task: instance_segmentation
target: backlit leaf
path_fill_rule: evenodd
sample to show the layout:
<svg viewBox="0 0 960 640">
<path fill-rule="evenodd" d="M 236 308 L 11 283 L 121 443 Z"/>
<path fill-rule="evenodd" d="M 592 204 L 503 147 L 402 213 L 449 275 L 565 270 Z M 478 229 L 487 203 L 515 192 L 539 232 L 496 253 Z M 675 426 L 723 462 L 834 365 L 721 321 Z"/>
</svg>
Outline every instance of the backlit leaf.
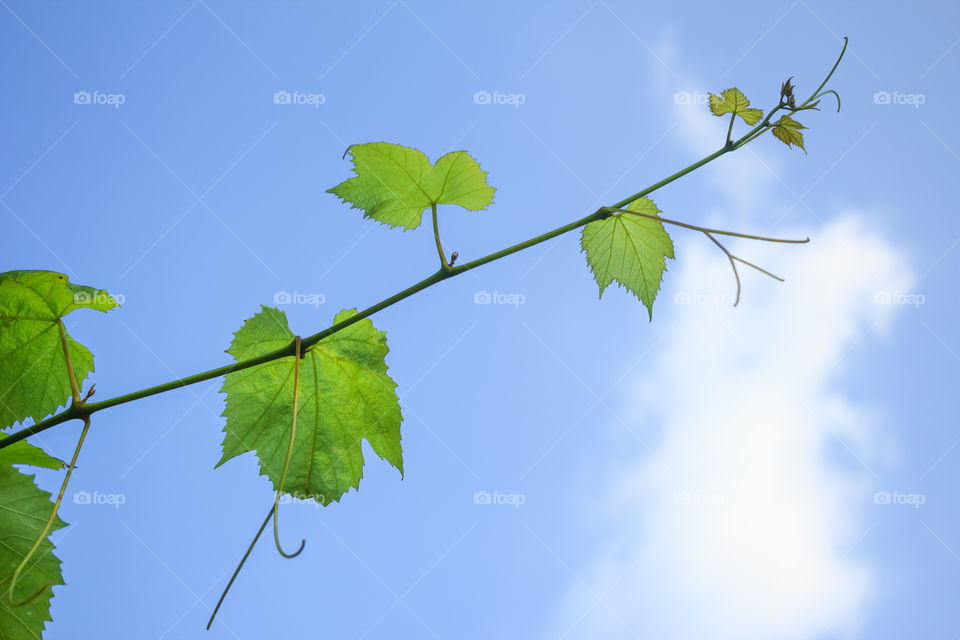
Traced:
<svg viewBox="0 0 960 640">
<path fill-rule="evenodd" d="M 763 111 L 759 109 L 749 107 L 750 102 L 742 92 L 736 88 L 730 88 L 723 91 L 720 96 L 713 94 L 709 94 L 709 107 L 714 116 L 720 116 L 730 113 L 740 117 L 749 125 L 753 125 L 760 121 L 763 116 Z"/>
<path fill-rule="evenodd" d="M 421 151 L 395 144 L 379 142 L 353 145 L 349 149 L 357 175 L 328 190 L 356 208 L 364 210 L 364 216 L 393 227 L 416 228 L 421 222 L 422 212 L 433 205 L 455 204 L 469 210 L 481 210 L 492 202 L 495 189 L 486 183 L 486 173 L 471 156 L 463 151 L 447 153 L 432 165 Z"/>
<path fill-rule="evenodd" d="M 638 297 L 645 305 L 652 320 L 652 304 L 659 290 L 663 273 L 666 269 L 665 258 L 674 258 L 674 248 L 671 240 L 660 221 L 628 213 L 614 213 L 605 219 L 592 222 L 584 227 L 581 238 L 581 248 L 586 252 L 588 262 L 600 289 L 601 298 L 604 291 L 614 280 Z M 627 209 L 651 215 L 661 212 L 651 200 L 643 197 L 632 202 Z"/>
<path fill-rule="evenodd" d="M 385 358 L 388 352 L 385 333 L 375 329 L 371 321 L 365 318 L 320 341 L 303 356 L 300 369 L 299 404 L 294 448 L 283 491 L 298 497 L 312 497 L 324 505 L 337 500 L 351 488 L 358 488 L 364 464 L 361 443 L 365 438 L 376 453 L 402 472 L 402 455 L 400 439 L 401 413 L 393 379 L 388 376 Z M 227 394 L 222 458 L 217 466 L 247 451 L 256 451 L 262 471 L 278 490 L 291 426 L 293 389 L 293 355 L 228 375 L 221 390 Z M 282 311 L 265 306 L 238 330 L 228 351 L 238 361 L 291 345 L 295 337 Z M 335 317 L 337 323 L 357 313 L 347 309 Z"/>
<path fill-rule="evenodd" d="M 0 429 L 29 417 L 38 421 L 68 401 L 71 395 L 71 388 L 61 341 L 61 319 L 74 310 L 84 308 L 106 311 L 119 305 L 106 291 L 70 283 L 65 275 L 48 271 L 13 271 L 0 274 L 0 403 Z M 88 349 L 71 338 L 63 327 L 78 385 L 93 371 L 93 357 Z"/>
<path fill-rule="evenodd" d="M 22 473 L 7 464 L 0 464 L 0 580 L 6 579 L 0 586 L 0 640 L 40 640 L 45 623 L 50 620 L 49 609 L 53 593 L 50 587 L 63 584 L 60 559 L 54 554 L 54 547 L 48 538 L 44 539 L 18 578 L 11 602 L 8 592 L 10 584 L 9 579 L 41 533 L 53 508 L 49 493 L 38 488 L 33 481 L 33 476 Z M 63 527 L 65 523 L 57 516 L 51 529 L 53 531 Z"/>
</svg>

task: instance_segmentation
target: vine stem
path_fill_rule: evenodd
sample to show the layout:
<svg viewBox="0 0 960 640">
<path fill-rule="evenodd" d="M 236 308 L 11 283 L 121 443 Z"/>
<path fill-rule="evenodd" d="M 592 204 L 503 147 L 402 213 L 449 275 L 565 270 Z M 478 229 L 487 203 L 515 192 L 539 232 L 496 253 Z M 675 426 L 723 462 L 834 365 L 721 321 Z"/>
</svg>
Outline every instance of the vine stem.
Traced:
<svg viewBox="0 0 960 640">
<path fill-rule="evenodd" d="M 431 207 L 433 231 L 441 265 L 441 269 L 448 272 L 452 266 L 447 260 L 445 253 L 443 249 L 440 237 L 438 223 L 438 215 L 436 203 L 431 203 Z"/>
<path fill-rule="evenodd" d="M 280 545 L 278 527 L 279 500 L 286 477 L 293 448 L 295 437 L 298 406 L 299 384 L 299 374 L 302 340 L 298 335 L 295 339 L 294 387 L 292 407 L 293 413 L 291 421 L 291 430 L 286 457 L 278 489 L 272 506 L 262 524 L 252 540 L 231 577 L 209 619 L 206 628 L 209 630 L 227 594 L 266 527 L 272 516 L 274 524 L 274 538 L 276 547 L 279 553 L 286 558 L 293 558 L 297 556 L 303 551 L 305 543 L 303 539 L 299 548 L 295 553 L 286 553 Z"/>
<path fill-rule="evenodd" d="M 75 466 L 79 453 L 88 431 L 90 424 L 89 416 L 83 419 L 84 425 L 67 471 L 50 515 L 42 531 L 27 554 L 19 564 L 12 575 L 11 582 L 8 593 L 11 602 L 13 601 L 14 589 L 20 574 L 26 566 L 30 559 L 36 552 L 49 533 L 55 521 L 68 484 Z M 51 585 L 47 584 L 26 601 L 30 601 Z"/>
<path fill-rule="evenodd" d="M 736 142 L 732 147 L 727 145 L 679 171 L 622 200 L 611 207 L 602 207 L 593 213 L 550 231 L 509 247 L 455 267 L 443 268 L 417 283 L 329 327 L 302 340 L 302 348 L 308 349 L 327 337 L 351 325 L 440 282 L 547 241 L 593 222 L 611 216 L 612 212 L 628 205 L 635 200 L 667 185 L 729 152 L 738 148 Z M 288 346 L 257 356 L 186 377 L 93 403 L 75 403 L 63 411 L 33 425 L 20 430 L 0 440 L 0 449 L 71 419 L 82 419 L 98 411 L 175 389 L 180 388 L 236 372 L 294 354 L 294 343 Z"/>
<path fill-rule="evenodd" d="M 774 126 L 769 123 L 773 115 L 786 107 L 781 103 L 772 109 L 763 120 L 733 143 L 725 142 L 724 146 L 713 153 L 609 207 L 602 207 L 591 214 L 538 236 L 458 266 L 449 266 L 440 245 L 435 206 L 433 207 L 435 236 L 443 267 L 434 274 L 350 317 L 302 340 L 302 349 L 307 350 L 325 338 L 353 324 L 442 281 L 544 242 L 614 214 L 612 210 L 624 209 L 632 202 L 667 185 L 729 152 L 737 150 Z M 95 412 L 143 398 L 229 374 L 294 354 L 294 343 L 287 346 L 258 356 L 98 402 L 88 403 L 77 401 L 63 411 L 12 434 L 0 440 L 0 449 L 69 420 L 86 418 Z M 835 72 L 845 52 L 848 40 L 844 37 L 844 46 L 829 74 L 810 98 L 799 106 L 807 109 Z"/>
<path fill-rule="evenodd" d="M 274 523 L 274 537 L 276 548 L 281 555 L 287 558 L 293 558 L 301 553 L 305 545 L 305 540 L 303 540 L 298 550 L 292 553 L 285 552 L 280 544 L 278 526 L 278 510 L 280 498 L 287 475 L 295 441 L 298 407 L 300 362 L 302 341 L 299 335 L 295 337 L 294 369 L 294 382 L 292 404 L 292 413 L 290 433 L 286 455 L 273 507 Z"/>
<path fill-rule="evenodd" d="M 630 214 L 697 231 L 707 234 L 714 234 L 777 243 L 800 244 L 809 243 L 809 237 L 801 240 L 775 238 L 707 228 L 661 217 L 655 214 L 651 214 L 627 209 L 620 209 L 608 208 L 609 210 L 617 212 Z"/>
<path fill-rule="evenodd" d="M 242 568 L 266 527 L 270 520 L 275 514 L 274 506 L 272 504 L 267 515 L 255 536 L 242 557 L 223 592 L 222 593 L 207 623 L 206 629 L 209 630 L 232 585 L 238 576 Z"/>
<path fill-rule="evenodd" d="M 56 519 L 62 500 L 76 464 L 79 454 L 89 429 L 90 423 L 90 418 L 88 414 L 83 419 L 84 425 L 57 497 L 47 522 L 31 548 L 18 565 L 10 578 L 10 584 L 8 592 L 9 599 L 13 603 L 14 591 L 18 578 L 49 533 Z M 62 349 L 69 378 L 74 407 L 82 403 L 79 387 L 76 378 L 68 345 L 66 330 L 61 319 L 57 319 Z M 20 605 L 25 604 L 38 596 L 50 585 L 47 584 Z"/>
<path fill-rule="evenodd" d="M 80 392 L 79 386 L 76 378 L 74 369 L 70 355 L 67 339 L 67 334 L 62 319 L 58 318 L 57 320 L 62 350 L 64 355 L 66 367 L 68 371 L 68 376 L 70 384 L 73 403 L 75 405 L 81 403 Z"/>
</svg>

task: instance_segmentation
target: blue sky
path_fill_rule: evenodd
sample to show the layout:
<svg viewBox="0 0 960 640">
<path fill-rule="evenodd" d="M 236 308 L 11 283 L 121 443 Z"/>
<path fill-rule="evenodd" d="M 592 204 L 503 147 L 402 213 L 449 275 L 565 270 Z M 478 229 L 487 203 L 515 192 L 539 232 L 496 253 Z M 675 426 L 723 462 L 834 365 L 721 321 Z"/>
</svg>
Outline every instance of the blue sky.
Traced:
<svg viewBox="0 0 960 640">
<path fill-rule="evenodd" d="M 959 634 L 960 554 L 958 418 L 954 392 L 960 382 L 954 277 L 960 262 L 954 183 L 960 166 L 960 139 L 955 124 L 960 6 L 949 3 L 627 3 L 610 0 L 540 3 L 229 3 L 212 1 L 89 5 L 4 0 L 0 14 L 3 153 L 0 157 L 0 269 L 51 269 L 125 297 L 122 310 L 71 314 L 71 333 L 95 352 L 98 400 L 221 365 L 234 330 L 280 292 L 305 294 L 324 303 L 283 305 L 294 331 L 306 335 L 328 325 L 339 308 L 366 307 L 433 272 L 437 256 L 427 227 L 403 234 L 365 220 L 324 191 L 348 177 L 347 144 L 384 140 L 418 147 L 432 158 L 463 148 L 479 160 L 498 194 L 487 212 L 441 211 L 445 246 L 467 260 L 535 235 L 619 200 L 719 148 L 727 123 L 707 115 L 703 95 L 736 85 L 760 108 L 776 103 L 781 82 L 792 74 L 800 96 L 817 86 L 849 35 L 851 48 L 830 85 L 842 95 L 843 110 L 804 114 L 807 155 L 766 137 L 651 195 L 668 217 L 747 232 L 812 238 L 805 247 L 733 242 L 730 247 L 787 279 L 782 284 L 745 271 L 742 303 L 733 310 L 734 283 L 725 259 L 702 235 L 671 229 L 676 248 L 650 323 L 642 305 L 617 288 L 599 298 L 574 233 L 442 284 L 374 316 L 390 343 L 389 365 L 403 406 L 404 478 L 369 451 L 360 491 L 325 509 L 304 503 L 283 506 L 282 537 L 308 540 L 302 557 L 284 561 L 266 538 L 256 549 L 209 633 L 202 630 L 210 610 L 273 497 L 251 454 L 212 470 L 220 455 L 223 398 L 219 379 L 96 414 L 61 514 L 71 526 L 55 535 L 67 585 L 56 588 L 46 638 L 322 637 L 327 638 L 835 638 L 954 638 Z M 46 432 L 34 440 L 61 458 L 69 456 L 80 430 L 72 423 Z M 522 304 L 474 304 L 478 291 L 522 296 Z M 80 491 L 112 497 L 120 506 L 74 503 Z M 476 504 L 482 490 L 523 504 Z M 275 104 L 281 91 L 304 96 L 304 104 Z M 504 96 L 504 104 L 476 104 L 482 91 Z M 39 485 L 56 490 L 58 474 L 39 472 Z M 75 104 L 78 91 L 102 104 Z"/>
</svg>

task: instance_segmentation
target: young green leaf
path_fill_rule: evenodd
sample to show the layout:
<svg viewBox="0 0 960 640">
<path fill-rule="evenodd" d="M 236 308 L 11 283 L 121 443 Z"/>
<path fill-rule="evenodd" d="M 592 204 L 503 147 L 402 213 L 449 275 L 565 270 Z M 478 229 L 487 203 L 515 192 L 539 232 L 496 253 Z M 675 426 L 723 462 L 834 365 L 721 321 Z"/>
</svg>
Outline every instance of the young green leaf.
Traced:
<svg viewBox="0 0 960 640">
<path fill-rule="evenodd" d="M 119 305 L 106 291 L 70 283 L 65 275 L 48 271 L 13 271 L 0 274 L 0 360 L 4 364 L 0 370 L 0 429 L 29 417 L 38 420 L 54 411 L 71 396 L 71 387 L 61 341 L 61 318 L 76 309 L 85 308 L 106 311 Z M 76 379 L 79 385 L 93 369 L 93 357 L 88 349 L 71 338 L 63 328 L 64 334 L 70 353 Z"/>
<path fill-rule="evenodd" d="M 588 262 L 600 289 L 601 298 L 606 287 L 615 280 L 635 295 L 644 303 L 652 321 L 652 304 L 659 290 L 663 273 L 666 269 L 665 258 L 674 258 L 674 248 L 671 240 L 660 221 L 628 213 L 614 213 L 607 218 L 589 223 L 584 227 L 581 238 L 581 249 L 586 252 Z M 629 204 L 626 209 L 652 215 L 661 212 L 651 200 L 641 197 Z"/>
<path fill-rule="evenodd" d="M 402 226 L 405 230 L 416 228 L 421 222 L 422 212 L 433 205 L 455 204 L 472 211 L 483 209 L 492 202 L 495 189 L 486 183 L 486 173 L 471 156 L 462 150 L 445 154 L 432 166 L 425 154 L 418 150 L 391 143 L 380 142 L 353 145 L 349 149 L 357 175 L 328 190 L 355 208 L 364 210 L 364 217 L 374 219 L 391 227 Z"/>
<path fill-rule="evenodd" d="M 46 537 L 19 577 L 14 590 L 12 603 L 8 595 L 9 579 L 42 531 L 53 508 L 49 493 L 38 488 L 33 481 L 33 476 L 21 473 L 8 464 L 0 464 L 0 580 L 5 580 L 0 586 L 0 637 L 4 640 L 38 640 L 42 635 L 46 621 L 51 620 L 49 613 L 52 586 L 64 584 L 61 573 L 61 563 L 54 553 L 54 545 Z M 66 524 L 57 516 L 51 530 L 62 528 Z"/>
<path fill-rule="evenodd" d="M 22 440 L 0 450 L 0 465 L 22 464 L 51 469 L 58 470 L 67 466 L 65 462 L 49 455 L 41 449 L 23 440 Z"/>
<path fill-rule="evenodd" d="M 803 140 L 803 136 L 800 130 L 806 128 L 805 126 L 784 114 L 776 123 L 772 131 L 773 135 L 783 142 L 788 146 L 795 145 L 799 147 L 806 153 Z"/>
<path fill-rule="evenodd" d="M 379 456 L 403 472 L 400 429 L 401 413 L 393 379 L 388 376 L 385 358 L 388 352 L 385 333 L 375 329 L 371 321 L 365 318 L 320 341 L 303 356 L 300 370 L 299 401 L 296 437 L 283 491 L 298 497 L 312 497 L 324 505 L 337 500 L 351 488 L 358 488 L 364 463 L 360 442 L 365 438 Z M 262 473 L 268 476 L 277 490 L 284 465 L 292 415 L 293 379 L 293 356 L 227 375 L 221 391 L 227 394 L 222 458 L 217 466 L 238 455 L 255 449 Z M 265 306 L 237 331 L 228 352 L 238 361 L 291 345 L 295 337 L 282 311 Z M 343 310 L 334 319 L 337 323 L 356 314 L 356 310 Z"/>
<path fill-rule="evenodd" d="M 740 90 L 736 88 L 730 88 L 723 91 L 720 96 L 713 94 L 709 94 L 709 107 L 712 113 L 718 117 L 728 113 L 739 116 L 749 125 L 753 125 L 760 121 L 763 116 L 763 111 L 755 108 L 749 108 L 750 102 Z"/>
</svg>

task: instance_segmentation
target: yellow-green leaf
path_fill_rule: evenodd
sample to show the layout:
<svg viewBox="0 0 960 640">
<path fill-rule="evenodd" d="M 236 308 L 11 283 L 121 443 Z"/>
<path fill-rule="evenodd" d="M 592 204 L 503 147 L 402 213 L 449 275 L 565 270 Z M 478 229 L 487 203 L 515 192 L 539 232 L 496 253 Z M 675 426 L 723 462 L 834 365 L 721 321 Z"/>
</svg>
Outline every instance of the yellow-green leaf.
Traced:
<svg viewBox="0 0 960 640">
<path fill-rule="evenodd" d="M 709 94 L 709 107 L 714 116 L 722 116 L 729 113 L 740 117 L 749 125 L 753 125 L 760 121 L 763 116 L 762 110 L 749 107 L 750 102 L 742 92 L 736 88 L 730 88 L 723 91 L 720 96 L 713 94 Z"/>
<path fill-rule="evenodd" d="M 449 152 L 432 165 L 426 155 L 419 150 L 391 143 L 378 142 L 353 145 L 349 148 L 357 175 L 328 190 L 355 208 L 362 209 L 365 217 L 374 219 L 391 227 L 416 228 L 421 222 L 423 211 L 434 205 L 455 204 L 469 210 L 481 210 L 492 202 L 495 189 L 486 183 L 486 173 L 471 156 L 463 151 Z"/>
<path fill-rule="evenodd" d="M 803 136 L 800 130 L 806 128 L 805 126 L 784 114 L 777 122 L 772 130 L 773 135 L 783 142 L 788 146 L 795 145 L 801 148 L 806 153 L 804 146 Z"/>
<path fill-rule="evenodd" d="M 614 213 L 607 218 L 589 223 L 584 227 L 581 237 L 581 247 L 586 252 L 588 262 L 600 289 L 601 298 L 606 287 L 615 280 L 639 298 L 648 309 L 648 314 L 652 320 L 652 304 L 658 292 L 666 266 L 665 258 L 674 258 L 674 249 L 670 237 L 659 220 L 628 213 Z M 629 204 L 626 209 L 655 216 L 661 211 L 650 199 L 641 197 Z"/>
</svg>

